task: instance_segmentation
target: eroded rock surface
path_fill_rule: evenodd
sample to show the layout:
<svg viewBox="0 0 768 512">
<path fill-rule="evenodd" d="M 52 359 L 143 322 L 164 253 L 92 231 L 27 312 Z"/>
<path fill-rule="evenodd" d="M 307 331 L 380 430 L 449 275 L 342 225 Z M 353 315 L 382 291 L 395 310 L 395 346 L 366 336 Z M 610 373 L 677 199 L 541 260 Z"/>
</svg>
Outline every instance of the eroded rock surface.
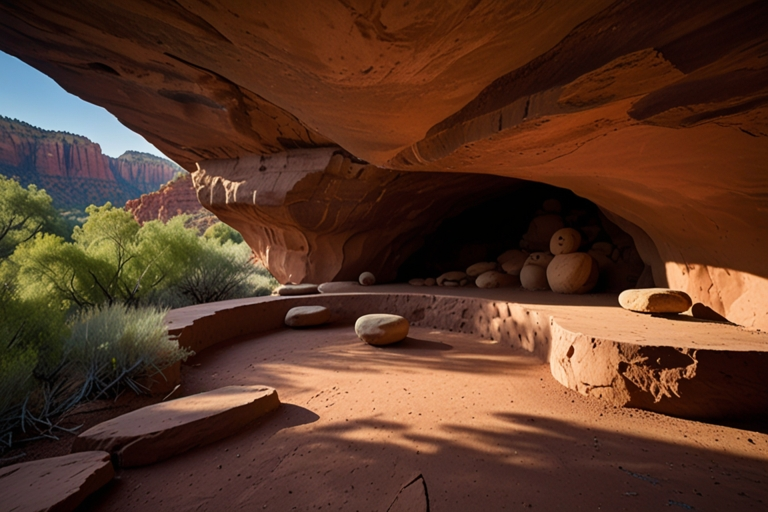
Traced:
<svg viewBox="0 0 768 512">
<path fill-rule="evenodd" d="M 12 511 L 41 511 L 54 510 L 60 512 L 67 512 L 75 510 L 85 498 L 111 481 L 114 476 L 114 470 L 109 454 L 103 451 L 86 451 L 84 452 L 11 465 L 0 469 L 0 500 L 3 510 Z"/>
<path fill-rule="evenodd" d="M 155 3 L 131 0 L 118 4 L 91 0 L 75 4 L 38 0 L 0 5 L 0 48 L 35 66 L 84 99 L 103 106 L 190 171 L 199 163 L 198 192 L 204 205 L 240 230 L 279 281 L 351 279 L 367 268 L 385 283 L 393 274 L 369 262 L 400 258 L 417 223 L 422 232 L 431 226 L 422 210 L 388 216 L 398 185 L 413 191 L 430 186 L 437 204 L 460 192 L 449 173 L 490 174 L 539 181 L 574 190 L 625 222 L 657 285 L 685 290 L 693 300 L 742 325 L 768 328 L 768 261 L 762 255 L 768 234 L 767 195 L 768 77 L 768 4 L 757 0 L 718 2 L 609 1 L 510 3 L 503 1 L 437 3 L 319 2 L 269 5 L 254 11 L 232 2 Z M 278 175 L 261 155 L 333 146 L 372 164 L 350 179 L 336 179 L 312 158 L 304 157 L 314 173 Z M 420 177 L 405 178 L 402 171 L 418 171 Z M 448 213 L 429 210 L 436 220 Z"/>
</svg>

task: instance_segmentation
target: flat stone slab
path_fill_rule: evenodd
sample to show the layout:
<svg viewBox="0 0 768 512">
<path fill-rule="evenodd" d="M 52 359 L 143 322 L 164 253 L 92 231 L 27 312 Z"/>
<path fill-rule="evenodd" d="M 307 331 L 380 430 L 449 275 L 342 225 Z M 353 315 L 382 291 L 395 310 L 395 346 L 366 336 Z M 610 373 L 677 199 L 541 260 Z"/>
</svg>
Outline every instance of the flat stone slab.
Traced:
<svg viewBox="0 0 768 512">
<path fill-rule="evenodd" d="M 289 310 L 285 318 L 285 324 L 290 327 L 298 328 L 322 325 L 329 322 L 331 315 L 330 310 L 323 306 L 297 306 Z"/>
<path fill-rule="evenodd" d="M 636 312 L 645 313 L 681 313 L 687 311 L 692 305 L 692 301 L 689 295 L 682 291 L 663 288 L 647 288 L 645 289 L 631 289 L 623 291 L 619 296 L 619 303 L 625 309 Z"/>
<path fill-rule="evenodd" d="M 119 467 L 131 467 L 152 464 L 186 451 L 233 435 L 255 420 L 279 407 L 280 403 L 276 390 L 270 387 L 254 385 L 250 386 L 230 386 L 149 406 L 104 422 L 80 434 L 73 443 L 72 452 L 100 450 L 111 453 Z"/>
<path fill-rule="evenodd" d="M 357 281 L 339 281 L 337 282 L 328 282 L 320 284 L 318 288 L 319 292 L 323 294 L 334 293 L 349 293 L 350 290 L 363 292 L 368 290 L 363 288 Z"/>
<path fill-rule="evenodd" d="M 58 512 L 66 512 L 75 510 L 85 498 L 111 481 L 114 475 L 114 469 L 110 459 L 110 454 L 102 451 L 87 451 L 53 458 L 44 459 L 12 465 L 0 469 L 0 509 L 14 512 L 54 510 Z"/>
<path fill-rule="evenodd" d="M 315 294 L 319 293 L 317 284 L 308 284 L 288 285 L 284 285 L 277 289 L 278 295 L 283 296 L 287 296 L 306 295 Z"/>
</svg>

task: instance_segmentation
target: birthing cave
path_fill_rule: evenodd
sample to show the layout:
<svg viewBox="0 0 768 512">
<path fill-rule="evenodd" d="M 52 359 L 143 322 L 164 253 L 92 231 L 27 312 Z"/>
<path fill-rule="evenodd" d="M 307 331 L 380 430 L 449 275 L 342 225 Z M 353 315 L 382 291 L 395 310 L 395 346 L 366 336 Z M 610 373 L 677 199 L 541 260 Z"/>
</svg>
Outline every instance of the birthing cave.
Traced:
<svg viewBox="0 0 768 512">
<path fill-rule="evenodd" d="M 230 385 L 261 385 L 277 388 L 283 405 L 253 430 L 150 466 L 120 470 L 121 481 L 89 498 L 93 509 L 177 508 L 303 510 L 321 506 L 343 510 L 498 510 L 532 506 L 555 511 L 566 501 L 574 507 L 646 510 L 662 506 L 748 510 L 765 508 L 768 390 L 764 378 L 768 356 L 768 3 L 759 1 L 559 0 L 238 2 L 233 0 L 143 0 L 63 2 L 28 0 L 0 4 L 0 48 L 47 74 L 68 91 L 109 111 L 191 173 L 199 203 L 241 233 L 255 255 L 283 285 L 319 284 L 321 293 L 279 296 L 170 311 L 168 329 L 198 355 L 181 367 L 181 391 L 186 397 Z M 576 230 L 575 254 L 584 254 L 586 289 L 528 291 L 502 264 L 505 251 L 545 252 L 556 229 Z M 390 348 L 362 345 L 351 326 L 365 314 L 401 315 L 411 323 L 410 337 Z M 620 291 L 665 288 L 689 300 L 679 313 L 638 313 L 619 305 Z M 315 329 L 288 330 L 283 320 L 291 307 L 327 307 L 332 324 Z M 500 281 L 483 288 L 466 269 L 479 262 Z M 375 275 L 375 286 L 356 283 L 364 271 Z M 429 277 L 454 286 L 425 286 Z"/>
</svg>

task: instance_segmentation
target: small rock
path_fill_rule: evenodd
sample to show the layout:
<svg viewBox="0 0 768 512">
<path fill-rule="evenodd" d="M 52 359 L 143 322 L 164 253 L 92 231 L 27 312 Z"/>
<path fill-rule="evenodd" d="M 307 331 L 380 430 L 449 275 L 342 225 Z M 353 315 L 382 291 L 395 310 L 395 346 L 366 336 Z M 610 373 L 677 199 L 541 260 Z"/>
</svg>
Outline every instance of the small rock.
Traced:
<svg viewBox="0 0 768 512">
<path fill-rule="evenodd" d="M 360 285 L 367 286 L 369 286 L 375 284 L 376 280 L 374 275 L 370 272 L 364 272 L 359 275 L 359 280 Z"/>
<path fill-rule="evenodd" d="M 547 214 L 541 216 L 535 217 L 531 222 L 527 231 L 523 236 L 520 245 L 521 249 L 526 249 L 532 251 L 545 251 L 549 249 L 551 238 L 555 232 L 564 227 L 563 219 L 560 215 L 552 214 Z"/>
<path fill-rule="evenodd" d="M 526 260 L 524 266 L 534 265 L 539 266 L 546 269 L 555 256 L 547 252 L 535 252 L 530 254 Z"/>
<path fill-rule="evenodd" d="M 322 306 L 299 306 L 289 310 L 285 318 L 285 324 L 290 327 L 306 327 L 326 324 L 330 319 L 330 310 Z"/>
<path fill-rule="evenodd" d="M 513 275 L 519 275 L 519 274 L 529 255 L 529 253 L 525 251 L 514 249 L 503 254 L 505 260 L 502 264 L 502 270 L 508 274 Z"/>
<path fill-rule="evenodd" d="M 318 286 L 318 291 L 323 294 L 336 293 L 347 293 L 352 292 L 357 293 L 361 293 L 360 289 L 360 284 L 356 281 L 339 281 L 335 282 L 329 282 L 323 283 Z"/>
<path fill-rule="evenodd" d="M 91 494 L 110 482 L 114 476 L 114 472 L 109 453 L 102 451 L 87 451 L 78 453 L 10 465 L 0 469 L 0 502 L 2 510 L 15 511 L 41 511 L 45 510 L 68 511 L 74 510 Z"/>
<path fill-rule="evenodd" d="M 277 291 L 279 296 L 284 296 L 307 295 L 320 293 L 318 291 L 318 285 L 306 283 L 307 284 L 296 284 L 298 285 L 287 284 L 280 287 Z"/>
<path fill-rule="evenodd" d="M 468 283 L 467 274 L 463 272 L 459 271 L 453 271 L 445 273 L 438 277 L 436 281 L 439 286 L 464 286 Z"/>
<path fill-rule="evenodd" d="M 408 335 L 409 329 L 409 322 L 403 316 L 388 314 L 369 314 L 358 318 L 355 324 L 355 331 L 358 337 L 363 341 L 371 345 L 379 346 L 392 344 L 402 340 Z"/>
<path fill-rule="evenodd" d="M 492 270 L 484 273 L 478 276 L 475 283 L 478 288 L 487 288 L 485 289 L 493 288 L 519 286 L 520 282 L 518 276 L 516 276 Z"/>
<path fill-rule="evenodd" d="M 560 213 L 562 210 L 562 206 L 560 202 L 556 199 L 549 199 L 544 201 L 542 205 L 542 209 L 547 212 L 554 213 Z"/>
<path fill-rule="evenodd" d="M 434 278 L 426 278 L 424 281 L 424 285 L 427 286 L 432 286 L 436 285 L 436 279 Z"/>
<path fill-rule="evenodd" d="M 409 280 L 408 283 L 413 286 L 424 286 L 425 284 L 425 279 L 417 278 L 416 278 Z"/>
<path fill-rule="evenodd" d="M 569 254 L 578 251 L 581 241 L 581 236 L 579 232 L 572 228 L 563 228 L 554 233 L 550 242 L 550 251 L 554 256 L 565 254 Z"/>
<path fill-rule="evenodd" d="M 569 253 L 555 256 L 546 271 L 547 279 L 552 290 L 558 293 L 571 294 L 582 294 L 592 290 L 597 283 L 599 276 L 599 268 L 597 262 L 587 253 Z"/>
<path fill-rule="evenodd" d="M 687 311 L 692 305 L 692 301 L 689 295 L 682 291 L 663 288 L 646 288 L 644 289 L 631 289 L 623 291 L 619 296 L 619 302 L 622 307 L 631 311 L 646 313 L 681 313 Z"/>
<path fill-rule="evenodd" d="M 531 291 L 542 290 L 548 290 L 549 286 L 547 281 L 546 270 L 544 267 L 537 265 L 527 265 L 522 268 L 519 278 L 523 287 L 524 288 Z"/>
<path fill-rule="evenodd" d="M 495 270 L 497 266 L 495 262 L 482 262 L 471 265 L 466 271 L 466 275 L 470 277 L 476 277 L 486 272 L 490 271 Z"/>
</svg>

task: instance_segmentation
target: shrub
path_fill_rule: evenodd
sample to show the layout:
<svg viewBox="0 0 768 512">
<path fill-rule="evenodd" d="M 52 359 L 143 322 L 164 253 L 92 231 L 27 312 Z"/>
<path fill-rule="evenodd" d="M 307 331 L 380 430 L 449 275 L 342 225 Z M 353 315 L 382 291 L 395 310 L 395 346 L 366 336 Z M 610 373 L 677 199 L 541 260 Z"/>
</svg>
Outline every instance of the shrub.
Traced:
<svg viewBox="0 0 768 512">
<path fill-rule="evenodd" d="M 71 326 L 71 335 L 65 342 L 64 350 L 74 372 L 82 378 L 83 384 L 80 392 L 81 398 L 97 398 L 106 394 L 115 395 L 128 387 L 139 394 L 145 391 L 137 381 L 143 378 L 151 377 L 175 363 L 186 359 L 192 352 L 179 346 L 175 341 L 169 338 L 164 321 L 166 311 L 152 307 L 132 308 L 120 304 L 91 309 L 76 316 Z"/>
</svg>

